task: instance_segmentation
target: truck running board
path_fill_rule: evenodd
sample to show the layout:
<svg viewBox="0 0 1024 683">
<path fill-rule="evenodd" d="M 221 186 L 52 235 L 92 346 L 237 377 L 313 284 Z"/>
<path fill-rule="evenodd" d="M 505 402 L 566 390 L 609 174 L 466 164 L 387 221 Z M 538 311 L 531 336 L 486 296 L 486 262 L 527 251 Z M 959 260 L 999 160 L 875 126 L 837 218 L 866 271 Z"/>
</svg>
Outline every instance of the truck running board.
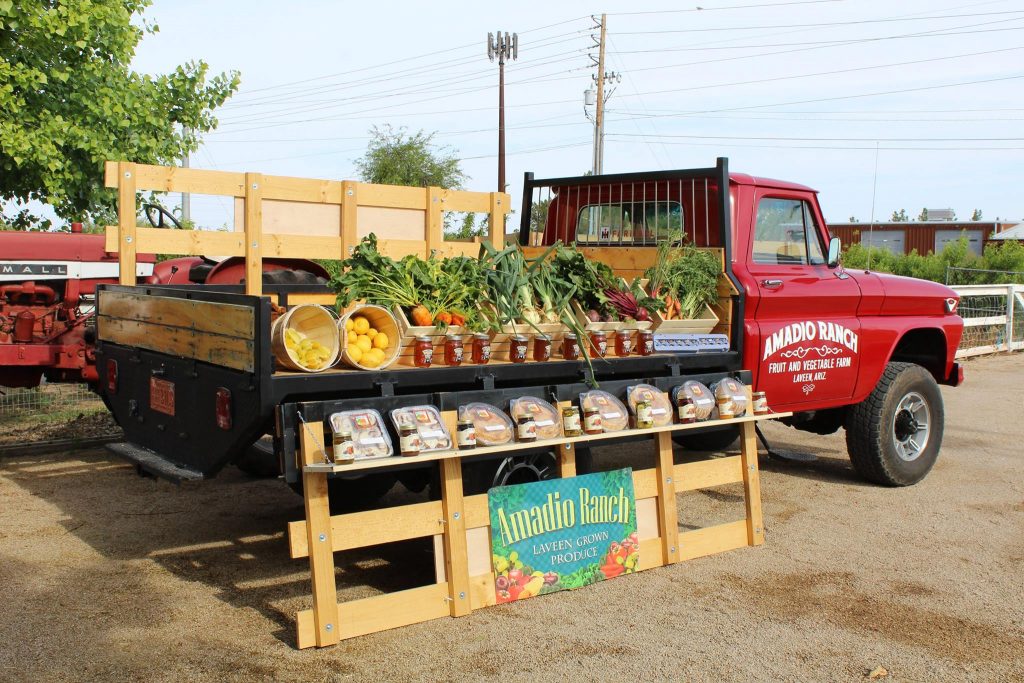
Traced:
<svg viewBox="0 0 1024 683">
<path fill-rule="evenodd" d="M 186 481 L 196 481 L 204 479 L 204 475 L 200 472 L 192 469 L 177 466 L 168 462 L 157 454 L 149 450 L 128 442 L 109 443 L 105 448 L 114 454 L 135 464 L 142 470 L 154 476 L 178 483 Z"/>
</svg>

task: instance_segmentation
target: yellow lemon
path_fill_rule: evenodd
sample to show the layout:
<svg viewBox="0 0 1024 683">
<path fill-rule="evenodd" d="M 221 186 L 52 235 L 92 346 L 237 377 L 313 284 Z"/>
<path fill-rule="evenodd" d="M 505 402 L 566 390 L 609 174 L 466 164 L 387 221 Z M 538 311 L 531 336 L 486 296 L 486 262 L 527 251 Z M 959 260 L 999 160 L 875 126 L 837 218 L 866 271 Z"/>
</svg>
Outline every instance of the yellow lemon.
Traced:
<svg viewBox="0 0 1024 683">
<path fill-rule="evenodd" d="M 350 344 L 347 348 L 347 352 L 350 358 L 353 362 L 357 363 L 361 362 L 363 355 L 363 350 L 359 346 L 354 344 Z"/>
<path fill-rule="evenodd" d="M 370 327 L 366 332 L 365 334 L 371 339 L 375 338 L 379 331 L 372 327 Z"/>
<path fill-rule="evenodd" d="M 360 316 L 356 316 L 352 319 L 354 324 L 353 328 L 358 334 L 362 335 L 366 333 L 370 328 L 370 324 L 368 320 L 364 317 Z"/>
<path fill-rule="evenodd" d="M 356 340 L 356 345 L 360 347 L 364 352 L 370 351 L 373 346 L 372 342 L 367 336 L 363 335 L 359 335 Z"/>
<path fill-rule="evenodd" d="M 354 327 L 354 323 L 352 318 L 351 317 L 346 319 L 345 324 L 345 330 L 347 331 L 351 331 Z"/>
<path fill-rule="evenodd" d="M 358 338 L 358 334 L 352 330 L 347 332 L 347 341 L 349 345 L 354 344 Z"/>
<path fill-rule="evenodd" d="M 375 368 L 379 366 L 380 361 L 375 355 L 369 354 L 364 355 L 361 361 L 360 360 L 361 365 L 367 368 Z"/>
<path fill-rule="evenodd" d="M 383 350 L 388 348 L 389 344 L 389 340 L 387 334 L 383 333 L 378 333 L 372 340 L 372 344 L 375 349 Z"/>
</svg>

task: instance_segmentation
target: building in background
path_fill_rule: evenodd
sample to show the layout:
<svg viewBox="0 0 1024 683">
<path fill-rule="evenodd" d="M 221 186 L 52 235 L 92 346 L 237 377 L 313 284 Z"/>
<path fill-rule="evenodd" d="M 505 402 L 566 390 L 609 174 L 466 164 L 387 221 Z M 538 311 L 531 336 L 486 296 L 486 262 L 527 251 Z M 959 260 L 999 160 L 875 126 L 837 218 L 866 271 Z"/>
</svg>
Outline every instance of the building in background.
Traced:
<svg viewBox="0 0 1024 683">
<path fill-rule="evenodd" d="M 985 244 L 998 236 L 1015 227 L 1024 229 L 1024 224 L 1017 226 L 1016 222 L 983 221 L 929 220 L 896 222 L 883 221 L 869 222 L 837 222 L 828 224 L 830 235 L 839 237 L 845 247 L 851 244 L 859 244 L 886 249 L 896 254 L 908 254 L 914 250 L 923 255 L 932 252 L 941 252 L 945 245 L 959 239 L 962 234 L 967 237 L 969 249 L 980 256 Z M 1018 239 L 1024 238 L 1023 234 Z"/>
</svg>

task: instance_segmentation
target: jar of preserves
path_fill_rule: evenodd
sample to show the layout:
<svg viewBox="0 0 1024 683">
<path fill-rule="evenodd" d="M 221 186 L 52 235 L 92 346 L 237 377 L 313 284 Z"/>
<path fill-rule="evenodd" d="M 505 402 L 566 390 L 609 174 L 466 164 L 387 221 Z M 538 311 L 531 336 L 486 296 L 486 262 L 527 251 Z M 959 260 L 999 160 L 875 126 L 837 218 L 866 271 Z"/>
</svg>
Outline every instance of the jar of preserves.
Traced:
<svg viewBox="0 0 1024 683">
<path fill-rule="evenodd" d="M 645 429 L 653 427 L 653 419 L 652 406 L 649 401 L 640 401 L 636 404 L 635 411 L 635 416 L 636 428 L 641 429 Z"/>
<path fill-rule="evenodd" d="M 474 423 L 471 418 L 467 417 L 459 418 L 457 425 L 457 442 L 459 450 L 467 450 L 475 448 L 477 444 L 476 435 L 476 431 Z"/>
<path fill-rule="evenodd" d="M 518 418 L 516 431 L 517 441 L 522 442 L 530 442 L 537 440 L 537 431 L 536 422 L 532 415 L 523 415 Z"/>
<path fill-rule="evenodd" d="M 642 356 L 648 356 L 654 354 L 654 333 L 650 330 L 639 330 L 637 337 L 637 353 Z"/>
<path fill-rule="evenodd" d="M 415 338 L 414 343 L 414 366 L 421 368 L 427 368 L 431 366 L 433 353 L 433 346 L 431 337 L 427 336 L 420 336 Z"/>
<path fill-rule="evenodd" d="M 764 415 L 770 412 L 767 402 L 765 392 L 761 391 L 757 391 L 752 393 L 751 397 L 752 401 L 752 411 L 754 415 Z"/>
<path fill-rule="evenodd" d="M 681 390 L 677 397 L 677 410 L 678 422 L 681 424 L 690 424 L 696 422 L 696 406 L 692 398 L 686 395 Z"/>
<path fill-rule="evenodd" d="M 463 342 L 460 336 L 456 335 L 447 335 L 445 342 L 445 361 L 448 366 L 458 366 L 462 364 L 464 352 Z"/>
<path fill-rule="evenodd" d="M 605 357 L 607 353 L 607 336 L 604 331 L 596 330 L 590 334 L 591 343 L 597 357 Z"/>
<path fill-rule="evenodd" d="M 562 409 L 563 432 L 565 437 L 577 437 L 582 435 L 582 427 L 579 409 L 574 406 L 567 406 Z"/>
<path fill-rule="evenodd" d="M 562 356 L 564 360 L 578 360 L 580 355 L 580 350 L 578 340 L 576 334 L 572 333 L 566 333 L 563 338 L 562 343 Z"/>
<path fill-rule="evenodd" d="M 549 360 L 551 356 L 551 338 L 546 335 L 537 335 L 534 340 L 534 345 L 533 360 L 536 362 L 543 362 Z"/>
<path fill-rule="evenodd" d="M 585 409 L 584 414 L 584 419 L 583 428 L 585 433 L 590 435 L 603 433 L 603 427 L 602 418 L 599 410 L 595 407 Z"/>
<path fill-rule="evenodd" d="M 514 363 L 522 363 L 526 361 L 528 352 L 528 339 L 523 336 L 513 336 L 510 341 L 510 352 L 509 350 L 510 360 Z"/>
<path fill-rule="evenodd" d="M 355 454 L 355 445 L 351 431 L 346 430 L 334 434 L 333 441 L 333 464 L 350 464 L 354 462 Z"/>
<path fill-rule="evenodd" d="M 728 396 L 722 396 L 717 398 L 718 415 L 719 419 L 730 419 L 734 417 L 735 413 L 735 408 L 733 399 Z"/>
<path fill-rule="evenodd" d="M 620 330 L 616 332 L 615 346 L 616 350 L 616 356 L 623 357 L 629 356 L 632 352 L 632 331 L 628 330 Z"/>
<path fill-rule="evenodd" d="M 404 424 L 400 427 L 399 434 L 399 442 L 401 455 L 407 457 L 415 456 L 419 455 L 422 448 L 422 442 L 417 429 L 415 425 L 409 424 Z"/>
<path fill-rule="evenodd" d="M 487 364 L 489 362 L 491 353 L 491 344 L 490 337 L 486 334 L 477 334 L 473 336 L 472 353 L 472 363 L 479 365 Z"/>
</svg>

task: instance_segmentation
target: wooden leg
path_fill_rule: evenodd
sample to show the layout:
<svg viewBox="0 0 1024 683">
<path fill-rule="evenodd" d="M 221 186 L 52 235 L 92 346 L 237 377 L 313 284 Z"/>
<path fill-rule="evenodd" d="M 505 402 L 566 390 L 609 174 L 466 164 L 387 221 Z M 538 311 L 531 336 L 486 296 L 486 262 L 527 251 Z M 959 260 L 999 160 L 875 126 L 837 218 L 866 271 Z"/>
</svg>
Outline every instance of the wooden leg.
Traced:
<svg viewBox="0 0 1024 683">
<path fill-rule="evenodd" d="M 559 455 L 558 460 L 559 464 L 560 478 L 567 478 L 577 476 L 576 463 L 575 444 L 565 444 L 557 447 Z"/>
<path fill-rule="evenodd" d="M 741 456 L 745 497 L 747 534 L 748 545 L 753 546 L 763 544 L 764 539 L 758 464 L 758 454 L 755 430 L 755 425 L 752 421 L 741 424 Z"/>
<path fill-rule="evenodd" d="M 463 484 L 460 458 L 448 458 L 440 461 L 442 490 L 442 505 L 445 517 L 444 541 L 445 563 L 450 602 L 450 616 L 462 616 L 471 613 L 470 587 L 465 515 L 463 500 Z"/>
<path fill-rule="evenodd" d="M 663 553 L 663 561 L 665 565 L 672 564 L 678 562 L 680 556 L 677 505 L 675 484 L 674 480 L 673 449 L 671 434 L 667 432 L 660 432 L 656 434 L 657 458 L 656 469 L 658 481 L 658 511 Z"/>
<path fill-rule="evenodd" d="M 316 631 L 316 646 L 324 646 L 339 643 L 339 615 L 336 586 L 327 479 L 325 474 L 303 472 L 303 494 L 305 505 L 307 534 L 313 591 L 313 608 Z M 309 464 L 323 461 L 323 424 L 317 423 L 303 425 L 300 444 L 303 464 Z"/>
</svg>

